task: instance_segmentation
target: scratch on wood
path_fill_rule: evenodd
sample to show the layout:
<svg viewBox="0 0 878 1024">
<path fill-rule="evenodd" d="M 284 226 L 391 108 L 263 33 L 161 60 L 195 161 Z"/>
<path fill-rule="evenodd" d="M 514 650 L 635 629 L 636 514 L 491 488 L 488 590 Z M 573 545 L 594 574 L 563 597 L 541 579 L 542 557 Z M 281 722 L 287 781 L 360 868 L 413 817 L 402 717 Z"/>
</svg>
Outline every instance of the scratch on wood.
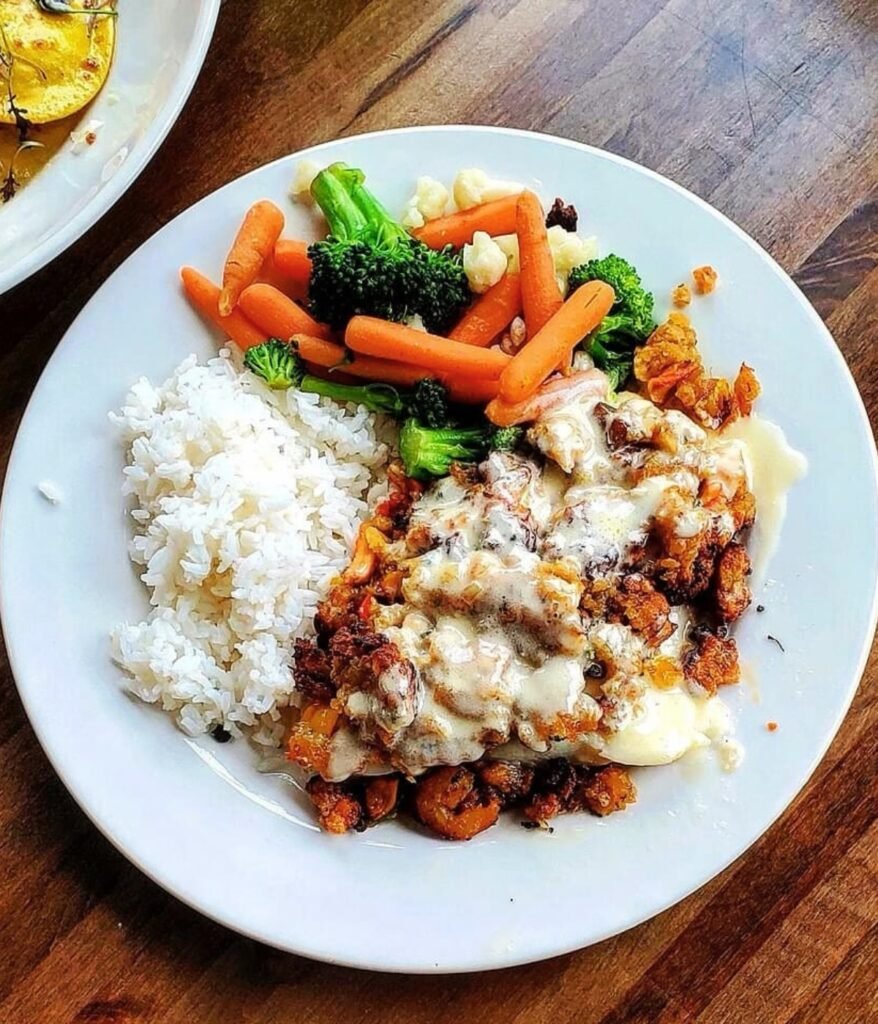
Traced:
<svg viewBox="0 0 878 1024">
<path fill-rule="evenodd" d="M 751 125 L 751 133 L 755 141 L 756 133 L 756 126 L 748 84 L 746 70 L 745 58 L 746 32 L 746 18 L 745 7 L 742 6 L 741 17 L 741 42 L 739 55 L 740 71 L 745 94 L 746 101 L 749 118 Z"/>
<path fill-rule="evenodd" d="M 470 2 L 438 28 L 426 41 L 421 48 L 407 58 L 384 79 L 368 93 L 345 128 L 349 127 L 354 121 L 391 92 L 415 71 L 424 64 L 435 48 L 461 27 L 475 14 L 479 7 L 478 2 Z M 393 54 L 395 58 L 399 59 L 399 54 Z"/>
</svg>

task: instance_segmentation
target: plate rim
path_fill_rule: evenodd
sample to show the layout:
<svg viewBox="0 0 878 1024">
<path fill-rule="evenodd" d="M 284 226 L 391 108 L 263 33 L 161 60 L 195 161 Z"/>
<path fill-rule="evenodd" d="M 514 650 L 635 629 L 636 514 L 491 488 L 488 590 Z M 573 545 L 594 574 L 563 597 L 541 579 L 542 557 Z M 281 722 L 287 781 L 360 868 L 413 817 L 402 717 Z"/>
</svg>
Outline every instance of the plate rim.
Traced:
<svg viewBox="0 0 878 1024">
<path fill-rule="evenodd" d="M 22 283 L 68 249 L 101 220 L 129 189 L 148 165 L 178 120 L 201 72 L 216 27 L 222 0 L 202 0 L 202 7 L 180 71 L 180 82 L 161 108 L 162 116 L 156 117 L 141 139 L 142 145 L 135 145 L 132 156 L 102 189 L 64 227 L 50 235 L 0 274 L 0 297 Z"/>
<path fill-rule="evenodd" d="M 878 623 L 878 576 L 874 578 L 867 628 L 856 661 L 856 669 L 822 743 L 813 752 L 807 768 L 788 800 L 784 799 L 762 829 L 707 876 L 661 904 L 612 929 L 607 930 L 586 942 L 565 942 L 530 955 L 511 955 L 489 962 L 470 961 L 441 967 L 421 962 L 418 967 L 407 961 L 377 963 L 367 957 L 334 956 L 331 950 L 299 947 L 279 940 L 216 910 L 204 906 L 156 867 L 147 865 L 115 835 L 110 825 L 102 821 L 96 803 L 64 775 L 46 732 L 45 722 L 38 725 L 39 718 L 18 683 L 18 644 L 3 630 L 6 652 L 16 688 L 30 724 L 51 766 L 77 804 L 95 826 L 131 864 L 181 902 L 209 919 L 242 935 L 280 950 L 340 966 L 393 973 L 446 974 L 502 969 L 546 960 L 595 945 L 648 921 L 692 895 L 746 854 L 770 829 L 803 791 L 827 752 L 849 710 L 865 670 Z M 282 163 L 300 159 L 329 144 L 376 137 L 393 137 L 407 134 L 456 132 L 513 135 L 580 151 L 634 169 L 688 198 L 731 230 L 778 275 L 818 331 L 831 342 L 830 350 L 846 381 L 869 448 L 872 486 L 878 495 L 878 448 L 860 391 L 835 338 L 791 276 L 756 240 L 715 207 L 678 183 L 637 162 L 592 145 L 538 131 L 496 126 L 465 124 L 429 124 L 370 131 L 326 139 L 262 164 L 201 197 L 156 231 L 114 269 L 68 327 L 40 375 L 17 428 L 0 496 L 0 565 L 8 539 L 6 508 L 9 482 L 19 457 L 19 438 L 27 424 L 40 383 L 77 325 L 115 274 L 159 233 L 198 206 L 234 184 Z M 0 570 L 0 623 L 5 623 L 9 596 L 5 574 Z"/>
</svg>

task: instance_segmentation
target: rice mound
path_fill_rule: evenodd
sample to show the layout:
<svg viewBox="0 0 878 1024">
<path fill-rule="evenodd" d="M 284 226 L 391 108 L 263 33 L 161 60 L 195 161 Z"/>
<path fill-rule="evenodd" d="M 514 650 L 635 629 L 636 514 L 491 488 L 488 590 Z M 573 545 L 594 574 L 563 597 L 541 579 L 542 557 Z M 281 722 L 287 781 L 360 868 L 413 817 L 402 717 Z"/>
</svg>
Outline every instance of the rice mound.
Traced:
<svg viewBox="0 0 878 1024">
<path fill-rule="evenodd" d="M 117 626 L 112 635 L 113 656 L 130 676 L 129 687 L 137 697 L 173 712 L 184 732 L 195 736 L 220 725 L 237 736 L 243 727 L 258 742 L 276 745 L 282 736 L 280 709 L 289 704 L 293 688 L 290 657 L 293 638 L 310 633 L 316 605 L 347 560 L 359 526 L 376 499 L 386 491 L 385 475 L 391 426 L 365 410 L 295 391 L 272 392 L 249 372 L 238 372 L 227 350 L 203 366 L 191 355 L 160 388 L 143 378 L 131 388 L 120 414 L 110 414 L 128 448 L 123 492 L 133 498 L 137 530 L 128 547 L 132 561 L 145 569 L 140 577 L 150 590 L 153 609 L 145 621 Z"/>
</svg>

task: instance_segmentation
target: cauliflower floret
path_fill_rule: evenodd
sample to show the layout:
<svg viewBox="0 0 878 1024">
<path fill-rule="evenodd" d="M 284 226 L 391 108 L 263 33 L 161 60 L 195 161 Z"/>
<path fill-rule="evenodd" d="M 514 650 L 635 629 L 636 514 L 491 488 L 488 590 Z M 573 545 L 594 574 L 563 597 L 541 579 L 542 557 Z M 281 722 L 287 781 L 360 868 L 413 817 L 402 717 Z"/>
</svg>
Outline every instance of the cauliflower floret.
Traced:
<svg viewBox="0 0 878 1024">
<path fill-rule="evenodd" d="M 494 241 L 507 256 L 508 264 L 508 270 L 511 272 L 518 272 L 520 268 L 519 263 L 519 246 L 517 234 L 513 233 L 511 234 L 494 236 Z"/>
<path fill-rule="evenodd" d="M 455 203 L 459 209 L 464 210 L 480 204 L 524 191 L 524 187 L 521 183 L 491 179 L 485 171 L 477 168 L 471 168 L 459 171 L 453 182 L 453 194 Z"/>
<path fill-rule="evenodd" d="M 298 161 L 295 168 L 294 177 L 290 187 L 290 196 L 294 202 L 312 205 L 313 201 L 310 191 L 313 180 L 322 168 L 316 161 L 306 158 Z"/>
<path fill-rule="evenodd" d="M 448 189 L 439 181 L 428 176 L 421 176 L 417 179 L 415 191 L 407 202 L 400 222 L 407 228 L 422 228 L 426 222 L 437 218 L 443 215 L 449 199 Z"/>
<path fill-rule="evenodd" d="M 507 256 L 493 238 L 485 232 L 475 231 L 472 244 L 466 244 L 463 248 L 463 267 L 472 291 L 477 294 L 482 294 L 499 281 L 506 272 L 508 264 Z"/>
<path fill-rule="evenodd" d="M 598 254 L 597 241 L 595 237 L 582 238 L 575 233 L 566 231 L 562 226 L 556 225 L 548 228 L 547 235 L 554 262 L 556 277 L 561 293 L 566 296 L 569 273 L 575 267 L 596 258 Z"/>
<path fill-rule="evenodd" d="M 426 332 L 426 327 L 420 314 L 415 313 L 404 320 L 405 325 L 412 329 L 427 333 Z"/>
<path fill-rule="evenodd" d="M 583 349 L 577 349 L 574 353 L 572 367 L 573 371 L 577 373 L 593 369 L 595 364 L 591 356 Z"/>
</svg>

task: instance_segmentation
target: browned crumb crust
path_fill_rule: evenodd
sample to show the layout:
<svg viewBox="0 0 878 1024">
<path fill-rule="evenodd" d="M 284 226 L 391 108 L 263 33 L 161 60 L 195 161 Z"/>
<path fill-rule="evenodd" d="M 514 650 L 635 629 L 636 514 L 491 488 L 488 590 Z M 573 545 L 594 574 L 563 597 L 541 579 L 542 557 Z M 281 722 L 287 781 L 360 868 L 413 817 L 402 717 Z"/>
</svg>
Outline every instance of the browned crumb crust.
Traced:
<svg viewBox="0 0 878 1024">
<path fill-rule="evenodd" d="M 673 289 L 672 294 L 672 302 L 676 308 L 684 308 L 690 304 L 692 300 L 691 290 L 687 284 L 682 283 Z"/>
<path fill-rule="evenodd" d="M 337 690 L 360 691 L 368 692 L 373 688 L 378 677 L 386 670 L 403 661 L 398 648 L 382 633 L 373 632 L 365 623 L 357 622 L 344 627 L 334 634 L 329 644 L 332 678 Z"/>
<path fill-rule="evenodd" d="M 734 639 L 718 636 L 708 632 L 701 632 L 696 635 L 694 645 L 687 650 L 683 658 L 684 672 L 687 680 L 701 687 L 709 694 L 715 694 L 720 686 L 734 684 L 739 681 L 740 669 L 737 647 Z"/>
<path fill-rule="evenodd" d="M 759 384 L 752 369 L 743 364 L 734 385 L 724 378 L 711 376 L 705 371 L 697 345 L 697 336 L 687 316 L 675 310 L 635 352 L 634 374 L 651 400 L 660 405 L 681 410 L 705 427 L 716 430 L 735 416 L 748 415 L 759 392 Z"/>
<path fill-rule="evenodd" d="M 381 776 L 370 779 L 354 779 L 339 783 L 328 782 L 318 776 L 313 776 L 306 785 L 306 791 L 314 806 L 321 826 L 326 831 L 339 834 L 354 830 L 360 831 L 395 812 L 399 803 L 400 791 L 400 778 L 396 776 Z"/>
<path fill-rule="evenodd" d="M 695 285 L 696 292 L 701 295 L 707 295 L 714 291 L 718 280 L 718 275 L 716 270 L 710 265 L 706 265 L 695 268 L 692 272 L 692 275 Z"/>
<path fill-rule="evenodd" d="M 471 768 L 463 765 L 434 768 L 420 777 L 415 785 L 413 804 L 418 820 L 443 838 L 466 841 L 491 826 L 497 821 L 502 805 L 498 792 L 483 782 Z"/>
<path fill-rule="evenodd" d="M 561 759 L 556 759 L 538 764 L 532 793 L 524 803 L 523 810 L 526 819 L 542 825 L 559 814 L 583 811 L 602 816 L 621 810 L 636 800 L 636 789 L 627 769 L 619 765 L 609 765 L 599 768 L 577 765 Z"/>
<path fill-rule="evenodd" d="M 578 224 L 578 213 L 573 205 L 565 204 L 560 197 L 556 197 L 546 217 L 546 227 L 550 228 L 557 225 L 563 227 L 566 231 L 575 232 Z"/>
<path fill-rule="evenodd" d="M 676 530 L 677 520 L 675 516 L 666 517 L 660 512 L 655 518 L 653 538 L 658 548 L 653 577 L 672 605 L 690 603 L 707 590 L 713 576 L 715 561 L 719 551 L 719 544 L 714 530 L 706 529 L 690 537 L 679 537 Z"/>
<path fill-rule="evenodd" d="M 306 790 L 315 808 L 321 827 L 326 831 L 337 834 L 341 834 L 364 826 L 364 808 L 351 787 L 344 784 L 328 782 L 315 775 L 307 783 Z"/>
<path fill-rule="evenodd" d="M 751 570 L 751 562 L 746 550 L 740 543 L 732 542 L 724 550 L 717 559 L 712 589 L 712 593 L 719 616 L 725 622 L 732 622 L 740 618 L 751 602 L 751 593 L 748 581 Z"/>
<path fill-rule="evenodd" d="M 753 369 L 743 362 L 733 384 L 733 392 L 739 414 L 743 416 L 750 415 L 754 401 L 761 392 L 761 387 Z"/>
<path fill-rule="evenodd" d="M 313 803 L 322 828 L 332 833 L 361 830 L 395 812 L 402 804 L 433 833 L 452 840 L 467 840 L 495 824 L 503 809 L 518 808 L 530 825 L 543 825 L 559 814 L 586 811 L 601 817 L 623 809 L 636 800 L 636 789 L 627 769 L 614 764 L 598 768 L 573 764 L 560 758 L 534 764 L 484 759 L 471 765 L 443 766 L 429 770 L 413 782 L 394 775 L 332 783 L 314 776 L 305 788 Z"/>
<path fill-rule="evenodd" d="M 624 809 L 636 800 L 636 788 L 628 771 L 620 765 L 610 765 L 593 773 L 584 786 L 582 792 L 586 808 L 595 815 L 604 816 Z"/>
<path fill-rule="evenodd" d="M 327 652 L 309 640 L 297 639 L 294 646 L 293 667 L 293 674 L 296 690 L 309 701 L 328 703 L 334 695 L 335 687 L 331 680 L 331 664 Z"/>
<path fill-rule="evenodd" d="M 641 636 L 648 647 L 657 647 L 674 633 L 675 627 L 669 616 L 670 606 L 665 596 L 658 592 L 653 584 L 645 577 L 638 573 L 632 573 L 622 578 L 609 603 L 609 621 L 619 621 L 630 626 L 633 631 Z"/>
<path fill-rule="evenodd" d="M 733 518 L 736 532 L 748 529 L 755 523 L 756 511 L 755 497 L 745 484 L 741 484 L 733 497 L 728 503 L 728 508 Z"/>
</svg>

